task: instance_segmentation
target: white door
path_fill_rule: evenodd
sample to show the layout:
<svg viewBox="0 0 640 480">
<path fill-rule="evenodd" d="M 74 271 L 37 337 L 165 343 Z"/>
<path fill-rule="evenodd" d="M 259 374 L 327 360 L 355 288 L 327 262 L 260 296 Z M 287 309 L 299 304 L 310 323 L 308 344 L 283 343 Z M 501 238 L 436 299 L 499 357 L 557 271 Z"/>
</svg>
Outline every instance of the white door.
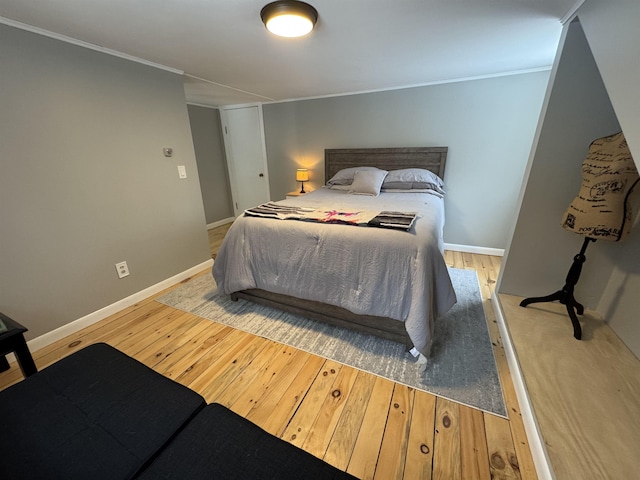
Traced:
<svg viewBox="0 0 640 480">
<path fill-rule="evenodd" d="M 244 210 L 269 201 L 270 195 L 261 105 L 256 106 L 226 107 L 221 109 L 221 115 L 224 133 L 224 141 L 229 172 L 229 178 L 232 192 L 234 212 L 236 216 L 240 215 Z"/>
</svg>

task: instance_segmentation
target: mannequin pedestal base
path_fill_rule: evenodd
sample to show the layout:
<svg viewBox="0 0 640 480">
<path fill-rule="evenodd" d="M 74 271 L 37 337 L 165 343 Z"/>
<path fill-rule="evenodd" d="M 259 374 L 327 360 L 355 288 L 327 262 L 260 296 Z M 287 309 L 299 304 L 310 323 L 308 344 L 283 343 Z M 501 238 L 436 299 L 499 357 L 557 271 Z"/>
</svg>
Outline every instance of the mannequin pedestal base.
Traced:
<svg viewBox="0 0 640 480">
<path fill-rule="evenodd" d="M 582 330 L 577 315 L 582 315 L 584 312 L 584 306 L 577 302 L 574 296 L 574 289 L 579 279 L 583 265 L 586 260 L 585 253 L 589 242 L 595 242 L 595 239 L 588 237 L 585 239 L 580 252 L 574 258 L 573 263 L 567 275 L 565 283 L 561 290 L 555 292 L 549 295 L 541 297 L 532 297 L 524 299 L 520 304 L 521 307 L 526 307 L 531 304 L 536 303 L 557 301 L 565 305 L 573 326 L 575 339 L 581 340 L 582 334 Z"/>
</svg>

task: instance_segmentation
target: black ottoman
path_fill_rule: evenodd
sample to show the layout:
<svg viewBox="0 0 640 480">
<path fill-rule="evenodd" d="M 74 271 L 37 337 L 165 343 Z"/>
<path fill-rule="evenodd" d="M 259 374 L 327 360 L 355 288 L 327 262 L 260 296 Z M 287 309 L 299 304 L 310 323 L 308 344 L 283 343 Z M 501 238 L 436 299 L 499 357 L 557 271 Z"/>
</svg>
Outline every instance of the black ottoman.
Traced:
<svg viewBox="0 0 640 480">
<path fill-rule="evenodd" d="M 211 404 L 204 408 L 165 449 L 161 454 L 142 474 L 139 478 L 143 480 L 202 480 L 206 479 L 225 480 L 284 480 L 355 479 L 355 478 L 306 452 L 268 433 L 254 424 L 219 404 Z"/>
<path fill-rule="evenodd" d="M 177 432 L 203 408 L 205 403 L 202 397 L 193 391 L 163 376 L 106 344 L 95 344 L 73 354 L 0 393 L 0 479 L 131 479 L 152 460 L 155 454 L 175 436 Z"/>
</svg>

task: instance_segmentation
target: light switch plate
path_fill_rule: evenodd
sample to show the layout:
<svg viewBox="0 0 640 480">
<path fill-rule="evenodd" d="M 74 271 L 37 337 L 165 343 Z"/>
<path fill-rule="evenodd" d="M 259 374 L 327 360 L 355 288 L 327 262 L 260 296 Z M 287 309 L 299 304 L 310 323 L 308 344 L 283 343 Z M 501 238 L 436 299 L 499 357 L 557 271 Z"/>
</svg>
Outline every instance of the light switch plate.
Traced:
<svg viewBox="0 0 640 480">
<path fill-rule="evenodd" d="M 180 165 L 176 168 L 178 168 L 179 176 L 180 179 L 185 179 L 187 178 L 186 169 L 184 165 Z"/>
</svg>

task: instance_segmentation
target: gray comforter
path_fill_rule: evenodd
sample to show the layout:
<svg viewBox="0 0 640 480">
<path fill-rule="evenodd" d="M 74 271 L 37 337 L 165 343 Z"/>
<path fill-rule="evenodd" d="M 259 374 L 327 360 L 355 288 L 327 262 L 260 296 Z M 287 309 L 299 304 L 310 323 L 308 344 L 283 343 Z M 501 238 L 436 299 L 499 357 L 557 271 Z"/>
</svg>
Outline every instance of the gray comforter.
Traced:
<svg viewBox="0 0 640 480">
<path fill-rule="evenodd" d="M 382 193 L 377 197 L 353 195 L 346 192 L 323 188 L 303 196 L 282 201 L 283 204 L 351 211 L 355 209 L 409 211 L 418 213 L 417 221 L 409 231 L 350 225 L 312 223 L 301 221 L 239 216 L 231 227 L 214 262 L 213 274 L 220 293 L 228 294 L 247 289 L 255 288 L 343 307 L 355 313 L 387 317 L 405 322 L 405 327 L 416 349 L 425 356 L 429 355 L 435 320 L 455 304 L 456 298 L 442 254 L 444 217 L 443 199 L 431 193 Z"/>
</svg>

